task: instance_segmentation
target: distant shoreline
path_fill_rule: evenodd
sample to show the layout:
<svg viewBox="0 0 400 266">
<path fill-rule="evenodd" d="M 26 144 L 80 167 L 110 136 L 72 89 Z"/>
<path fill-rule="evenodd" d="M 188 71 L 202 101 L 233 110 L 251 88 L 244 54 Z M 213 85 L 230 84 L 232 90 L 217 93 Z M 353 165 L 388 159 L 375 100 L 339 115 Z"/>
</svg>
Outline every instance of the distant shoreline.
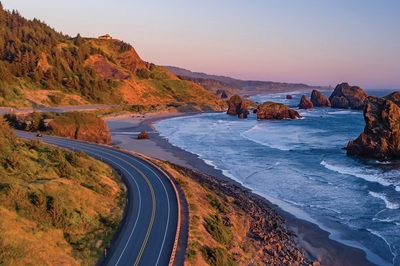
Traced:
<svg viewBox="0 0 400 266">
<path fill-rule="evenodd" d="M 155 130 L 154 124 L 162 120 L 180 116 L 186 116 L 195 115 L 200 113 L 163 113 L 159 114 L 155 114 L 137 115 L 126 117 L 107 118 L 106 121 L 109 127 L 114 145 L 152 157 L 174 163 L 211 175 L 240 187 L 245 191 L 251 192 L 252 194 L 266 202 L 285 218 L 287 226 L 293 230 L 297 235 L 297 244 L 307 251 L 311 256 L 316 258 L 324 265 L 376 265 L 367 260 L 365 252 L 363 250 L 345 245 L 329 238 L 329 233 L 321 229 L 318 225 L 298 218 L 269 201 L 265 198 L 253 192 L 239 183 L 224 175 L 221 170 L 216 169 L 210 165 L 206 164 L 198 155 L 193 154 L 171 144 Z M 137 140 L 135 134 L 127 134 L 130 132 L 140 132 L 147 131 L 150 133 L 150 140 Z"/>
</svg>

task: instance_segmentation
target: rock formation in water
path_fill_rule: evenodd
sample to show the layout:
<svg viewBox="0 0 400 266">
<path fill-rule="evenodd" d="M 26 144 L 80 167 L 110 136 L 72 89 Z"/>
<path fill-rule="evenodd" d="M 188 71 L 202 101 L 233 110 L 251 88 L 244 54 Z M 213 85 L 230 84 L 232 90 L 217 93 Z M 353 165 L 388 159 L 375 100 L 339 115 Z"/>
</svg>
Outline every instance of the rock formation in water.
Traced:
<svg viewBox="0 0 400 266">
<path fill-rule="evenodd" d="M 229 99 L 228 104 L 228 109 L 227 114 L 232 115 L 236 115 L 240 118 L 247 118 L 247 117 L 249 113 L 248 108 L 248 100 L 243 100 L 240 96 L 236 95 L 234 95 Z"/>
<path fill-rule="evenodd" d="M 385 99 L 393 101 L 396 105 L 400 106 L 400 91 L 395 91 L 397 92 L 394 92 L 382 98 L 386 98 Z"/>
<path fill-rule="evenodd" d="M 310 99 L 305 95 L 302 95 L 299 105 L 298 104 L 299 109 L 310 109 L 314 108 L 314 106 Z"/>
<path fill-rule="evenodd" d="M 331 105 L 331 104 L 328 98 L 319 91 L 317 90 L 313 90 L 311 94 L 311 101 L 315 107 L 330 107 Z"/>
<path fill-rule="evenodd" d="M 332 108 L 349 108 L 359 110 L 363 110 L 367 95 L 360 87 L 356 86 L 351 86 L 347 83 L 342 83 L 337 85 L 335 89 L 329 98 L 330 103 Z"/>
<path fill-rule="evenodd" d="M 375 158 L 395 158 L 400 157 L 400 109 L 396 104 L 389 100 L 372 96 L 367 98 L 367 102 L 364 111 L 365 128 L 363 133 L 355 140 L 349 142 L 347 146 L 347 155 L 356 155 Z"/>
<path fill-rule="evenodd" d="M 289 94 L 287 96 L 286 94 L 286 99 L 290 99 L 288 100 L 293 99 L 293 96 Z"/>
<path fill-rule="evenodd" d="M 301 118 L 297 111 L 294 110 L 283 104 L 272 102 L 266 102 L 258 106 L 257 111 L 257 119 L 266 119 L 270 120 L 275 119 L 279 120 L 282 119 L 296 119 Z"/>
</svg>

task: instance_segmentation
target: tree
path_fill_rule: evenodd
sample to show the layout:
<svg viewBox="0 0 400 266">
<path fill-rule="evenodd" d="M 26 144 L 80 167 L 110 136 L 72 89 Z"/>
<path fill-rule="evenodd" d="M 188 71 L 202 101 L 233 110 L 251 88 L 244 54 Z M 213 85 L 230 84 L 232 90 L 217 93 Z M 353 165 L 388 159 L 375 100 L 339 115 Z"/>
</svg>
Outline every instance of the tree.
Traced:
<svg viewBox="0 0 400 266">
<path fill-rule="evenodd" d="M 74 44 L 77 46 L 81 46 L 82 44 L 82 38 L 80 34 L 78 33 L 74 41 Z"/>
</svg>

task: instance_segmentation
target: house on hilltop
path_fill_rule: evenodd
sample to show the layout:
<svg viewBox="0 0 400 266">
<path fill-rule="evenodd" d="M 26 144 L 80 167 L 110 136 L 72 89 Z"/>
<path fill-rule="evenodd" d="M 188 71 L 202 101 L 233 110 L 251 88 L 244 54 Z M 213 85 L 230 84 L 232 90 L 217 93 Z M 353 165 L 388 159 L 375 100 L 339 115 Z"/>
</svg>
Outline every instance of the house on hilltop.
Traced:
<svg viewBox="0 0 400 266">
<path fill-rule="evenodd" d="M 100 36 L 99 35 L 98 39 L 110 40 L 113 38 L 108 34 Z"/>
</svg>

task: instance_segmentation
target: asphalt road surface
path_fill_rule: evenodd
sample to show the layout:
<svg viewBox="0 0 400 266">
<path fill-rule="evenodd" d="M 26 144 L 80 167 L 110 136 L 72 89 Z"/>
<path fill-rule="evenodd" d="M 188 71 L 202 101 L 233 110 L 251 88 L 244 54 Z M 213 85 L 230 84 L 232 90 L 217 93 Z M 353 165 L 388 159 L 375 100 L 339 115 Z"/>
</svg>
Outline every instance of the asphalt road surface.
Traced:
<svg viewBox="0 0 400 266">
<path fill-rule="evenodd" d="M 81 142 L 68 139 L 52 137 L 43 135 L 40 139 L 44 142 L 77 151 L 82 151 L 93 157 L 99 159 L 108 164 L 118 171 L 122 176 L 128 189 L 125 215 L 120 228 L 110 247 L 105 252 L 105 258 L 102 265 L 168 265 L 170 261 L 176 234 L 178 221 L 178 207 L 177 198 L 173 187 L 166 177 L 156 168 L 141 159 L 129 154 L 113 149 L 98 145 Z M 28 138 L 35 138 L 35 134 L 20 131 L 16 131 L 17 137 Z"/>
</svg>

